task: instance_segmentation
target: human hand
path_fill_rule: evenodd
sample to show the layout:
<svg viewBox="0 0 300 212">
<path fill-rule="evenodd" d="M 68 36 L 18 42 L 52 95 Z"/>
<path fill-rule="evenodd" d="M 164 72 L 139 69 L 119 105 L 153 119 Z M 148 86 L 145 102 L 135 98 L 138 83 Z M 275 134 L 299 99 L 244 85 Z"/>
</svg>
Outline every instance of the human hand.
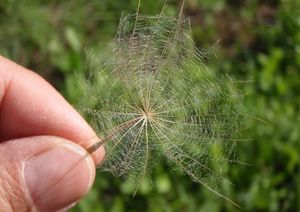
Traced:
<svg viewBox="0 0 300 212">
<path fill-rule="evenodd" d="M 88 192 L 94 180 L 95 174 L 95 164 L 99 164 L 103 160 L 105 153 L 103 147 L 93 154 L 93 157 L 83 157 L 86 153 L 85 149 L 99 140 L 95 133 L 79 114 L 64 99 L 57 91 L 38 75 L 0 56 L 0 211 L 54 211 L 65 208 L 79 199 Z"/>
</svg>

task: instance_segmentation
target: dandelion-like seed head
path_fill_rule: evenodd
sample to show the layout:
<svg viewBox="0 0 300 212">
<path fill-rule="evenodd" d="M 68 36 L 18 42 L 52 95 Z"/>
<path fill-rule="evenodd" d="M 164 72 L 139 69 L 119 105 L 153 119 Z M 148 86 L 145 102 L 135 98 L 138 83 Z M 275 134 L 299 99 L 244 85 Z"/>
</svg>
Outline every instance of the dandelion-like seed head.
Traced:
<svg viewBox="0 0 300 212">
<path fill-rule="evenodd" d="M 167 17 L 162 14 L 155 16 L 130 15 L 121 19 L 116 37 L 109 47 L 112 53 L 105 56 L 103 62 L 89 71 L 91 77 L 85 82 L 86 94 L 82 96 L 83 104 L 83 109 L 102 139 L 97 146 L 104 145 L 107 151 L 104 167 L 117 176 L 126 176 L 136 181 L 136 189 L 160 156 L 164 156 L 199 183 L 216 194 L 233 203 L 232 201 L 218 192 L 215 186 L 220 180 L 225 181 L 220 170 L 225 162 L 233 161 L 235 143 L 239 140 L 238 136 L 243 127 L 241 123 L 242 117 L 239 112 L 240 96 L 233 86 L 233 82 L 227 77 L 218 77 L 215 73 L 205 66 L 202 59 L 206 54 L 195 49 L 190 30 L 189 21 L 180 14 L 179 18 Z M 90 148 L 94 151 L 98 148 Z"/>
</svg>

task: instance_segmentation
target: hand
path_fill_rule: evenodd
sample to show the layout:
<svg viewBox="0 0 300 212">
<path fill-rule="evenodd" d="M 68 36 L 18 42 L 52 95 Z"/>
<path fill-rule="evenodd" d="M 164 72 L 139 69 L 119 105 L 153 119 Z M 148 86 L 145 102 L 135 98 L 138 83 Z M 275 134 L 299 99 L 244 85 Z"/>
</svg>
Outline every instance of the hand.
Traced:
<svg viewBox="0 0 300 212">
<path fill-rule="evenodd" d="M 79 114 L 64 99 L 57 91 L 38 75 L 0 56 L 0 211 L 53 211 L 65 208 L 79 199 L 88 192 L 94 180 L 95 174 L 95 164 L 99 164 L 104 158 L 104 148 L 100 148 L 92 157 L 83 157 L 86 153 L 85 149 L 95 142 L 99 140 L 95 133 Z"/>
</svg>

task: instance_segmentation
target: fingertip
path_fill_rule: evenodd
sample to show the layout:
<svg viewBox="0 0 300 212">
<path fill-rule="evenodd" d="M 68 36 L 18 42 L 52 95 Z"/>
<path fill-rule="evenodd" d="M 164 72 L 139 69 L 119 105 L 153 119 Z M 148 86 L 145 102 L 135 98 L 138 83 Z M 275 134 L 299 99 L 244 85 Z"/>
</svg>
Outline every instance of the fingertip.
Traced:
<svg viewBox="0 0 300 212">
<path fill-rule="evenodd" d="M 92 128 L 76 110 L 45 80 L 37 74 L 5 58 L 0 55 L 0 101 L 1 105 L 0 118 L 0 140 L 8 140 L 16 138 L 41 135 L 49 135 L 61 137 L 71 140 L 80 145 L 86 149 L 100 140 Z M 104 147 L 101 147 L 91 155 L 96 165 L 101 164 L 104 159 L 105 155 Z"/>
<path fill-rule="evenodd" d="M 24 173 L 24 181 L 32 201 L 38 210 L 42 210 L 51 211 L 63 208 L 82 198 L 91 188 L 95 177 L 95 164 L 91 157 L 84 157 L 86 152 L 81 147 L 70 142 L 65 142 L 63 143 L 35 156 L 29 160 L 25 162 Z"/>
<path fill-rule="evenodd" d="M 72 141 L 57 137 L 51 136 L 36 136 L 11 140 L 0 143 L 0 155 L 6 156 L 0 158 L 0 166 L 1 170 L 0 179 L 0 193 L 1 197 L 8 201 L 11 207 L 18 208 L 22 211 L 31 211 L 30 208 L 37 209 L 33 211 L 55 211 L 64 208 L 80 199 L 90 190 L 95 178 L 95 164 L 92 157 L 86 157 L 87 153 L 85 149 Z M 0 211 L 9 211 L 4 209 L 10 207 L 0 204 Z"/>
<path fill-rule="evenodd" d="M 49 135 L 61 137 L 71 140 L 86 148 L 94 141 L 89 141 L 89 138 L 96 137 L 94 131 L 79 113 L 64 99 L 62 95 L 58 92 L 44 79 L 37 74 L 5 58 L 0 56 L 0 102 L 1 106 L 0 117 L 0 140 L 8 140 L 23 137 L 42 135 Z M 100 160 L 103 153 L 99 153 Z"/>
</svg>

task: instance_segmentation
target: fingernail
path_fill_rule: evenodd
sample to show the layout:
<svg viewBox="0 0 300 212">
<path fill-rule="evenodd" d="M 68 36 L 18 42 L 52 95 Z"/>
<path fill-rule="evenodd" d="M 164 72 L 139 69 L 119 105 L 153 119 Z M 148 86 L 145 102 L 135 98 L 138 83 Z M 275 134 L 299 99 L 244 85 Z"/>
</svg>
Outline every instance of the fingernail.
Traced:
<svg viewBox="0 0 300 212">
<path fill-rule="evenodd" d="M 90 157 L 84 158 L 85 152 L 82 150 L 72 145 L 61 145 L 40 154 L 25 162 L 24 173 L 24 180 L 29 194 L 33 203 L 38 210 L 54 211 L 65 207 L 76 201 L 84 195 L 90 188 L 92 184 L 94 176 L 94 166 Z"/>
</svg>

